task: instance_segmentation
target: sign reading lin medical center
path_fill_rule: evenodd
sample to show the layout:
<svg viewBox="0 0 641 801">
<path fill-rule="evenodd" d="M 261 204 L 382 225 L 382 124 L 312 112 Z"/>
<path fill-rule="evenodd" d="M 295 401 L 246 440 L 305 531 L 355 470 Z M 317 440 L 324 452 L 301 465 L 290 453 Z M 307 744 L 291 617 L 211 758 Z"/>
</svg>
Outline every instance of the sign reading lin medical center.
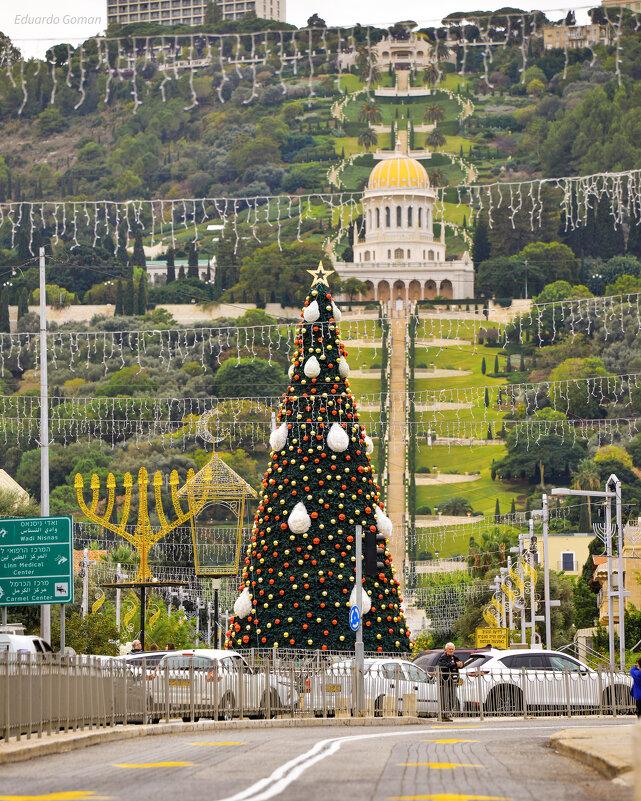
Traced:
<svg viewBox="0 0 641 801">
<path fill-rule="evenodd" d="M 56 604 L 73 603 L 73 558 L 72 517 L 59 517 L 29 518 L 0 518 L 0 606 Z"/>
</svg>

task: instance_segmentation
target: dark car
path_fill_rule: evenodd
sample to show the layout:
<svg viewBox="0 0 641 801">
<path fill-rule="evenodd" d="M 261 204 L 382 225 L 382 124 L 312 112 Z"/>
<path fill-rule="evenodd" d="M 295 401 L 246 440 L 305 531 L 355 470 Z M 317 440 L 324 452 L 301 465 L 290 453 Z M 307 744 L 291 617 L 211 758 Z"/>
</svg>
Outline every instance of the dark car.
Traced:
<svg viewBox="0 0 641 801">
<path fill-rule="evenodd" d="M 435 672 L 434 669 L 440 657 L 444 653 L 444 649 L 434 649 L 420 653 L 412 662 L 432 675 Z M 490 650 L 489 647 L 475 648 L 464 647 L 455 649 L 455 657 L 464 664 L 470 659 L 471 655 Z"/>
</svg>

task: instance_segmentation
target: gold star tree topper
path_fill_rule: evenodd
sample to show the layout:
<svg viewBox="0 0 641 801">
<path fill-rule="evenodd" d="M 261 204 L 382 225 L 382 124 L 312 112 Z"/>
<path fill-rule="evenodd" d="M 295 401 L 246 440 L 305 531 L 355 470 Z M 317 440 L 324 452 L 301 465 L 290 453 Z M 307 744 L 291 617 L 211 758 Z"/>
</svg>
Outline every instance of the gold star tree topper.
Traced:
<svg viewBox="0 0 641 801">
<path fill-rule="evenodd" d="M 329 286 L 328 277 L 336 271 L 332 270 L 325 270 L 321 261 L 318 267 L 316 270 L 306 270 L 313 278 L 312 285 L 319 283 L 326 284 L 324 285 Z"/>
</svg>

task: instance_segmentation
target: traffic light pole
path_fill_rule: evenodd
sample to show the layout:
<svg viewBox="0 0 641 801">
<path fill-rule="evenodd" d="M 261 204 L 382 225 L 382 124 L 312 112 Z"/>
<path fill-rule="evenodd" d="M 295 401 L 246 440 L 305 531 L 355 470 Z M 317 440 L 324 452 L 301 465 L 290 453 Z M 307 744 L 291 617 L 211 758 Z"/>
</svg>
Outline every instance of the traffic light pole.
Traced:
<svg viewBox="0 0 641 801">
<path fill-rule="evenodd" d="M 363 712 L 364 680 L 364 653 L 362 611 L 363 607 L 362 603 L 363 587 L 362 583 L 363 575 L 363 530 L 362 525 L 356 525 L 356 532 L 355 543 L 356 573 L 355 577 L 356 585 L 356 603 L 359 610 L 359 624 L 356 631 L 355 644 L 355 665 L 356 677 L 355 710 L 357 715 L 361 716 Z"/>
</svg>

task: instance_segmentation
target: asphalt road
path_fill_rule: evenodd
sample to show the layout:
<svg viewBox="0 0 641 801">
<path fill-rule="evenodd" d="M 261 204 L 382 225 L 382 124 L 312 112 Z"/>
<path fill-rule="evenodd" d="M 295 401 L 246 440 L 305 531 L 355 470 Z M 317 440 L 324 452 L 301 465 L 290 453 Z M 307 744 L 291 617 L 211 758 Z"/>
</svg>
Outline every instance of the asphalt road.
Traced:
<svg viewBox="0 0 641 801">
<path fill-rule="evenodd" d="M 272 798 L 282 801 L 524 801 L 600 801 L 604 798 L 632 801 L 632 790 L 609 781 L 583 765 L 556 754 L 546 745 L 552 732 L 576 726 L 615 726 L 630 723 L 591 718 L 583 721 L 523 720 L 438 724 L 402 727 L 248 730 L 160 736 L 113 743 L 11 765 L 0 766 L 0 801 L 98 801 L 105 799 L 128 801 L 201 801 L 261 801 Z"/>
</svg>

